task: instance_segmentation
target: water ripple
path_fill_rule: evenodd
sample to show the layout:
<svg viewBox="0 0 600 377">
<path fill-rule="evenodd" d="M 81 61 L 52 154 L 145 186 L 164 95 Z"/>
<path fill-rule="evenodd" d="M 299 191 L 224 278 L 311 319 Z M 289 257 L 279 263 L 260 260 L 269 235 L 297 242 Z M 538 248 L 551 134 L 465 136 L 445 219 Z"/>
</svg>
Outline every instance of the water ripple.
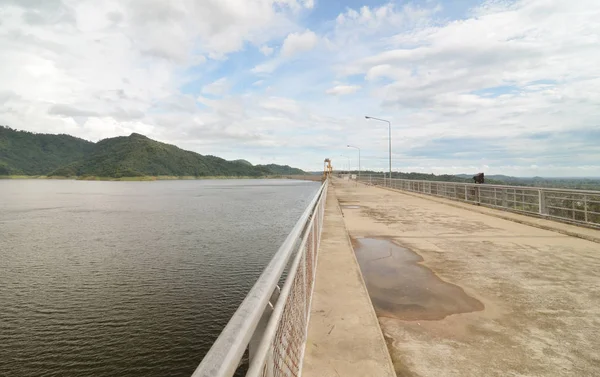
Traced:
<svg viewBox="0 0 600 377">
<path fill-rule="evenodd" d="M 319 186 L 311 183 L 284 181 L 213 182 L 209 181 L 139 182 L 7 181 L 0 182 L 0 376 L 189 376 L 207 351 Z"/>
</svg>

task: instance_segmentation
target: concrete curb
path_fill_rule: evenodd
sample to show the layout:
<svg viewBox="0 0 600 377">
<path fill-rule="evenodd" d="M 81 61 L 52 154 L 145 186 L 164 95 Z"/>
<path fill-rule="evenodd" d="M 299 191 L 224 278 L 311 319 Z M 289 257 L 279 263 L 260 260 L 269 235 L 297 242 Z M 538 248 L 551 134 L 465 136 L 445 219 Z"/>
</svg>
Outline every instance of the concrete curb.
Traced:
<svg viewBox="0 0 600 377">
<path fill-rule="evenodd" d="M 315 282 L 302 374 L 308 377 L 349 377 L 353 376 L 396 377 L 395 369 L 386 340 L 372 304 L 360 267 L 357 261 L 337 194 L 336 185 L 331 185 L 328 190 L 327 204 L 323 227 L 323 232 L 318 254 L 317 275 Z"/>
<path fill-rule="evenodd" d="M 352 240 L 348 232 L 342 209 L 339 202 L 337 195 L 334 190 L 338 210 L 342 216 L 344 222 L 346 238 L 352 252 L 352 256 L 355 263 L 357 267 L 359 274 L 361 283 L 368 295 L 368 291 L 360 266 L 356 257 L 356 253 L 354 249 L 352 244 Z M 378 334 L 382 343 L 388 351 L 387 355 L 388 357 L 388 361 L 392 371 L 392 375 L 396 375 L 396 373 L 393 361 L 387 345 L 387 342 L 384 335 L 372 302 L 369 294 L 368 296 L 370 305 L 370 311 L 372 316 L 377 323 L 379 328 Z M 333 188 L 332 184 L 329 189 Z"/>
</svg>

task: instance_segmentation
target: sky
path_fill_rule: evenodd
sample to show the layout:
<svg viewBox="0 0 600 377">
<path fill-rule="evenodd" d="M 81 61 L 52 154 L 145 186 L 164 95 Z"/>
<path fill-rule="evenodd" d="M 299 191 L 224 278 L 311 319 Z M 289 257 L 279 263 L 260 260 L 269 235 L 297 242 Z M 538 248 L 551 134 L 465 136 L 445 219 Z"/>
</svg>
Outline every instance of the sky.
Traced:
<svg viewBox="0 0 600 377">
<path fill-rule="evenodd" d="M 347 148 L 348 144 L 361 148 L 361 169 L 388 170 L 388 123 L 365 119 L 365 114 L 391 121 L 392 170 L 444 174 L 483 172 L 519 176 L 600 176 L 600 0 L 443 1 L 309 0 L 0 0 L 0 124 L 39 133 L 65 133 L 94 141 L 135 132 L 203 154 L 212 154 L 228 159 L 245 159 L 255 164 L 273 163 L 287 164 L 307 170 L 321 170 L 324 158 L 331 158 L 335 169 L 358 168 L 358 149 Z"/>
</svg>

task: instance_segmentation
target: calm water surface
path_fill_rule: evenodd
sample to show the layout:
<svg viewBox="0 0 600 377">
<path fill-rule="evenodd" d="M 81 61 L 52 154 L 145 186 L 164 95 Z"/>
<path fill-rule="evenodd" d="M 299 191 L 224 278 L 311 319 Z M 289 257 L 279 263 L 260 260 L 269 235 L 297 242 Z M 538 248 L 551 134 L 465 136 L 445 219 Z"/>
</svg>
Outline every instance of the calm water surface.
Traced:
<svg viewBox="0 0 600 377">
<path fill-rule="evenodd" d="M 317 190 L 318 184 L 310 182 L 263 180 L 213 181 L 109 182 L 25 180 L 0 180 L 0 376 L 190 376 L 193 371 Z"/>
</svg>

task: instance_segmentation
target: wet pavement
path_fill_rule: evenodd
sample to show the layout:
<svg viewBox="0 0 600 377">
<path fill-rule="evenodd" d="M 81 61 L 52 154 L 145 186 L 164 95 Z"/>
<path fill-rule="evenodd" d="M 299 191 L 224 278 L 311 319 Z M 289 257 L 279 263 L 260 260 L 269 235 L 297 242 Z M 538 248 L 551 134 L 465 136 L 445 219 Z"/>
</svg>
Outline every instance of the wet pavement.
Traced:
<svg viewBox="0 0 600 377">
<path fill-rule="evenodd" d="M 463 288 L 440 279 L 431 269 L 419 263 L 424 260 L 420 255 L 406 248 L 400 246 L 387 239 L 367 238 L 354 238 L 352 242 L 371 300 L 379 317 L 390 317 L 405 320 L 440 320 L 449 315 L 483 310 L 484 306 L 480 301 L 466 294 Z"/>
</svg>

